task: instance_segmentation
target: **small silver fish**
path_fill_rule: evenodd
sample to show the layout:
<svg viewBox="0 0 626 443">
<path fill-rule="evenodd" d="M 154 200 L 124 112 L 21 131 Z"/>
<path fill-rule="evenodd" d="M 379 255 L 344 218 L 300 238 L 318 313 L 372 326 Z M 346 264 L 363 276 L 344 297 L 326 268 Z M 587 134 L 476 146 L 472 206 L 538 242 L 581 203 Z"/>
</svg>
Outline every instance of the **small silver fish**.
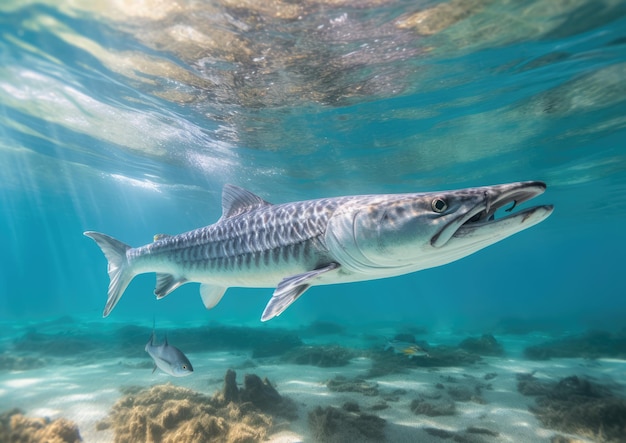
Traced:
<svg viewBox="0 0 626 443">
<path fill-rule="evenodd" d="M 409 358 L 418 357 L 423 357 L 421 356 L 429 357 L 428 352 L 418 345 L 414 343 L 407 342 L 396 340 L 389 340 L 385 346 L 384 350 L 392 349 L 394 353 L 408 356 Z"/>
<path fill-rule="evenodd" d="M 155 363 L 153 374 L 157 367 L 167 374 L 177 377 L 181 377 L 189 375 L 193 373 L 193 368 L 189 360 L 182 351 L 175 347 L 168 344 L 167 337 L 165 339 L 164 343 L 160 345 L 154 345 L 155 334 L 153 330 L 150 340 L 145 347 L 145 351 L 151 356 Z"/>
</svg>

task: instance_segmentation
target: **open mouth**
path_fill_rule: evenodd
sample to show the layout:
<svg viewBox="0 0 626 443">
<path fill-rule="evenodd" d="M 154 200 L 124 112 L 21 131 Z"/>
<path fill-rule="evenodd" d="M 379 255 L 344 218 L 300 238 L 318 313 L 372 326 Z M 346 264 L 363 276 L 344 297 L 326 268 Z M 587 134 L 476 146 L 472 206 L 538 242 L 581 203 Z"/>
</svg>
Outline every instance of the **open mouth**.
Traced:
<svg viewBox="0 0 626 443">
<path fill-rule="evenodd" d="M 513 213 L 512 211 L 519 205 L 543 193 L 547 186 L 541 182 L 532 182 L 525 185 L 522 189 L 514 189 L 508 192 L 504 192 L 497 195 L 490 195 L 489 190 L 485 191 L 486 206 L 480 209 L 461 225 L 461 227 L 484 225 L 497 221 L 501 221 L 507 218 L 517 217 L 521 215 L 528 217 L 540 206 Z M 505 207 L 503 211 L 507 213 L 500 216 L 496 219 L 496 212 Z"/>
<path fill-rule="evenodd" d="M 477 188 L 474 191 L 483 197 L 475 207 L 457 218 L 448 224 L 436 235 L 432 238 L 431 243 L 434 247 L 442 247 L 452 238 L 474 238 L 474 240 L 492 238 L 502 238 L 530 227 L 548 217 L 554 208 L 550 205 L 537 206 L 513 212 L 519 205 L 543 193 L 546 189 L 545 183 L 537 181 L 523 182 Z"/>
</svg>

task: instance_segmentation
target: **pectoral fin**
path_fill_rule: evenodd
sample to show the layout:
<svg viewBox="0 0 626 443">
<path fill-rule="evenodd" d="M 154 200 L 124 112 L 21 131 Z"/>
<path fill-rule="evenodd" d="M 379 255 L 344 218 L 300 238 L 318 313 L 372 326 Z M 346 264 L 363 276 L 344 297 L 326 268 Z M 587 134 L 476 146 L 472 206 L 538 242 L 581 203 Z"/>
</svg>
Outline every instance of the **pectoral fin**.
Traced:
<svg viewBox="0 0 626 443">
<path fill-rule="evenodd" d="M 210 309 L 217 305 L 228 288 L 207 284 L 200 284 L 200 291 L 201 297 L 206 309 Z"/>
<path fill-rule="evenodd" d="M 277 287 L 272 297 L 266 306 L 260 321 L 266 321 L 281 314 L 286 309 L 310 287 L 314 279 L 327 272 L 337 269 L 340 265 L 336 263 L 332 263 L 327 266 L 300 274 L 293 275 L 282 280 Z"/>
<path fill-rule="evenodd" d="M 183 284 L 187 282 L 185 278 L 176 279 L 173 275 L 164 273 L 157 273 L 157 281 L 154 293 L 159 300 L 164 297 L 170 293 Z"/>
</svg>

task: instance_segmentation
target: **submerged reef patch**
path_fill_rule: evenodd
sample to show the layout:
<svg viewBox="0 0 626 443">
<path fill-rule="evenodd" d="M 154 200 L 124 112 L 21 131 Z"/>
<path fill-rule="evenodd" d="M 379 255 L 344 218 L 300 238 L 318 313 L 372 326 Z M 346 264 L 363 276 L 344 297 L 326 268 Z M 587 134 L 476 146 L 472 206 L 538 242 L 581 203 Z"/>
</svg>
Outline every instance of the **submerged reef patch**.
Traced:
<svg viewBox="0 0 626 443">
<path fill-rule="evenodd" d="M 481 355 L 502 355 L 505 351 L 492 335 L 486 334 L 479 338 L 470 338 L 463 341 L 458 346 L 449 346 L 445 345 L 431 346 L 424 340 L 417 341 L 412 333 L 400 333 L 395 335 L 394 340 L 416 344 L 428 353 L 424 355 L 405 355 L 380 346 L 369 350 L 366 355 L 371 358 L 373 363 L 366 376 L 368 378 L 382 376 L 389 374 L 406 372 L 406 370 L 422 367 L 428 368 L 445 367 L 459 367 L 471 365 L 481 360 Z"/>
<path fill-rule="evenodd" d="M 238 395 L 239 403 L 251 403 L 258 409 L 273 416 L 281 417 L 292 420 L 297 419 L 297 406 L 291 399 L 281 396 L 267 378 L 261 380 L 261 378 L 255 374 L 246 374 L 244 378 L 244 386 L 239 391 Z M 235 371 L 229 369 L 226 374 L 223 393 L 225 398 L 228 396 L 233 396 L 237 388 Z"/>
<path fill-rule="evenodd" d="M 334 379 L 329 380 L 326 384 L 329 390 L 336 392 L 353 392 L 360 393 L 366 396 L 375 396 L 379 395 L 378 384 L 374 382 L 369 382 L 361 378 L 347 378 L 341 375 L 337 375 Z"/>
<path fill-rule="evenodd" d="M 385 441 L 384 428 L 386 421 L 378 416 L 371 414 L 350 411 L 329 406 L 325 408 L 319 406 L 310 412 L 308 418 L 309 426 L 314 441 L 326 443 L 361 442 L 378 442 Z"/>
<path fill-rule="evenodd" d="M 454 415 L 456 411 L 456 405 L 451 399 L 439 397 L 440 398 L 425 398 L 423 395 L 418 398 L 413 400 L 410 405 L 410 408 L 413 413 L 417 415 L 425 415 L 430 417 Z"/>
<path fill-rule="evenodd" d="M 0 414 L 0 442 L 31 443 L 77 443 L 82 441 L 77 425 L 71 421 L 63 418 L 59 418 L 52 421 L 46 418 L 36 418 L 26 417 L 21 409 L 13 409 Z"/>
<path fill-rule="evenodd" d="M 275 417 L 280 416 L 292 419 L 296 417 L 296 406 L 292 401 L 279 395 L 267 380 L 263 381 L 256 375 L 246 375 L 243 388 L 239 389 L 236 384 L 236 373 L 230 369 L 225 376 L 224 388 L 212 397 L 184 388 L 168 384 L 155 386 L 136 392 L 132 391 L 116 402 L 112 409 L 108 418 L 98 425 L 99 429 L 113 428 L 116 442 L 142 441 L 165 442 L 244 442 L 261 441 L 267 438 L 270 431 L 276 428 Z"/>
<path fill-rule="evenodd" d="M 524 354 L 527 358 L 535 360 L 546 360 L 552 358 L 600 358 L 605 357 L 622 358 L 626 358 L 626 334 L 622 333 L 617 334 L 601 331 L 591 331 L 584 334 L 567 337 L 560 339 L 525 348 Z"/>
<path fill-rule="evenodd" d="M 31 352 L 46 356 L 63 357 L 73 356 L 87 353 L 92 350 L 97 346 L 97 337 L 84 334 L 77 331 L 71 332 L 50 334 L 33 331 L 29 331 L 13 343 L 13 350 L 19 352 Z"/>
<path fill-rule="evenodd" d="M 427 368 L 442 367 L 459 367 L 471 365 L 481 360 L 480 355 L 455 347 L 440 345 L 442 346 L 424 346 L 428 351 L 428 356 L 418 356 L 411 358 L 405 355 L 399 354 L 395 354 L 389 351 L 377 350 L 370 351 L 368 355 L 372 360 L 372 365 L 366 375 L 366 378 L 378 377 L 390 374 L 405 372 L 409 369 L 413 369 L 421 367 Z"/>
<path fill-rule="evenodd" d="M 80 365 L 92 364 L 95 359 L 116 357 L 145 358 L 144 348 L 152 332 L 152 328 L 133 325 L 125 325 L 106 332 L 101 332 L 99 328 L 85 329 L 74 323 L 69 323 L 64 330 L 60 331 L 56 328 L 52 330 L 44 325 L 27 331 L 20 337 L 13 341 L 10 352 L 33 357 L 59 358 Z M 234 327 L 219 325 L 208 325 L 199 327 L 175 329 L 167 332 L 168 340 L 186 353 L 221 350 L 249 350 L 255 358 L 278 356 L 303 344 L 298 335 L 291 331 L 275 328 Z"/>
<path fill-rule="evenodd" d="M 479 338 L 471 337 L 464 340 L 458 345 L 459 348 L 482 356 L 500 356 L 504 355 L 504 350 L 501 344 L 497 342 L 494 336 L 490 334 L 484 334 Z"/>
<path fill-rule="evenodd" d="M 589 438 L 597 442 L 607 442 L 614 443 L 626 441 L 626 400 L 615 395 L 612 389 L 608 387 L 578 376 L 565 377 L 557 382 L 547 382 L 536 379 L 533 374 L 518 374 L 518 390 L 525 395 L 537 396 L 535 405 L 530 408 L 543 425 L 550 428 Z"/>
<path fill-rule="evenodd" d="M 492 390 L 491 384 L 484 383 L 479 379 L 470 375 L 465 375 L 461 380 L 451 376 L 442 377 L 442 382 L 436 383 L 433 390 L 421 392 L 418 397 L 411 402 L 410 409 L 414 414 L 431 416 L 454 415 L 456 411 L 456 402 L 472 402 L 480 404 L 485 404 L 486 402 L 482 396 L 482 390 Z"/>
<path fill-rule="evenodd" d="M 10 370 L 8 371 L 17 370 L 25 370 L 41 368 L 47 364 L 45 359 L 35 357 L 15 355 L 7 353 L 2 353 L 4 354 L 0 354 L 0 370 Z"/>
<path fill-rule="evenodd" d="M 282 361 L 301 365 L 309 365 L 321 367 L 339 367 L 348 365 L 351 359 L 358 355 L 355 351 L 338 345 L 317 345 L 313 346 L 300 346 L 286 352 L 281 358 Z"/>
</svg>

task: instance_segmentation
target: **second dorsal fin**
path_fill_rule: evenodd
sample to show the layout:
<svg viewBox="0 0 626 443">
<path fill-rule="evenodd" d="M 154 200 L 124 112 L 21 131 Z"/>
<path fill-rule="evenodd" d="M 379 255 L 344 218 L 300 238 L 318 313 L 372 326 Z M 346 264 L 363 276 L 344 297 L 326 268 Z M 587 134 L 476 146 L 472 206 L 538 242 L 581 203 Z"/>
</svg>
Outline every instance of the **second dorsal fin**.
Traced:
<svg viewBox="0 0 626 443">
<path fill-rule="evenodd" d="M 265 206 L 270 206 L 271 204 L 255 194 L 243 188 L 230 184 L 226 184 L 223 189 L 222 198 L 222 214 L 221 219 L 229 218 Z"/>
</svg>

